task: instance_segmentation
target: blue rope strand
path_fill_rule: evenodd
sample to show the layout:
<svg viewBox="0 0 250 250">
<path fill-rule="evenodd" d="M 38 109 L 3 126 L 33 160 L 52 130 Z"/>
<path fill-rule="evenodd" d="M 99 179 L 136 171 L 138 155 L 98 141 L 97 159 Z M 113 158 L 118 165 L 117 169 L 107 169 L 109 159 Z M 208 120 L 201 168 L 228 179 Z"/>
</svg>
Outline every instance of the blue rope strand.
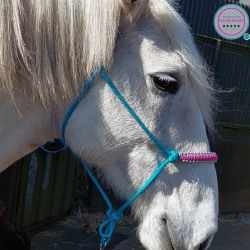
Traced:
<svg viewBox="0 0 250 250">
<path fill-rule="evenodd" d="M 117 89 L 107 75 L 103 69 L 102 67 L 100 71 L 100 72 L 112 90 L 122 103 L 132 116 L 140 126 L 154 143 L 167 155 L 170 156 L 170 151 L 165 148 L 155 137 L 148 129 L 145 125 L 131 108 L 127 102 L 126 102 Z"/>
<path fill-rule="evenodd" d="M 66 145 L 65 138 L 65 129 L 69 119 L 76 108 L 77 107 L 84 96 L 90 88 L 92 84 L 97 76 L 99 72 L 98 68 L 91 76 L 87 83 L 84 87 L 82 91 L 79 95 L 77 99 L 72 105 L 70 109 L 67 113 L 63 123 L 62 126 L 61 131 L 63 140 Z"/>
<path fill-rule="evenodd" d="M 102 238 L 101 243 L 104 247 L 110 240 L 116 224 L 123 216 L 123 212 L 134 200 L 140 196 L 157 177 L 165 166 L 169 163 L 173 163 L 179 161 L 180 158 L 178 152 L 174 151 L 170 151 L 165 148 L 154 136 L 131 108 L 121 95 L 107 75 L 102 67 L 94 72 L 81 93 L 68 112 L 62 125 L 62 136 L 65 142 L 65 130 L 67 123 L 75 109 L 78 105 L 91 86 L 97 75 L 100 71 L 101 74 L 115 94 L 132 116 L 149 137 L 165 154 L 169 156 L 160 166 L 154 173 L 148 181 L 141 187 L 137 193 L 133 196 L 122 206 L 116 211 L 113 207 L 109 199 L 96 178 L 91 171 L 87 163 L 77 155 L 76 156 L 82 163 L 90 177 L 99 190 L 106 202 L 109 208 L 106 214 L 107 218 L 99 227 L 99 233 Z M 105 232 L 103 231 L 106 226 Z"/>
<path fill-rule="evenodd" d="M 99 233 L 102 238 L 101 241 L 102 244 L 109 243 L 110 240 L 115 227 L 115 223 L 119 221 L 123 216 L 123 211 L 137 198 L 142 194 L 157 177 L 168 163 L 172 163 L 178 161 L 179 156 L 177 155 L 179 154 L 174 151 L 170 151 L 171 154 L 169 158 L 163 162 L 160 166 L 151 177 L 141 188 L 136 194 L 132 197 L 122 206 L 116 211 L 114 209 L 112 210 L 108 210 L 106 216 L 107 216 L 107 220 L 106 220 L 100 225 L 99 229 Z M 106 225 L 106 227 L 105 231 L 103 234 L 103 230 Z"/>
<path fill-rule="evenodd" d="M 137 193 L 132 197 L 121 207 L 116 211 L 119 213 L 120 213 L 124 211 L 129 205 L 143 193 L 149 186 L 157 177 L 163 169 L 168 163 L 173 163 L 179 161 L 179 155 L 178 153 L 174 151 L 170 151 L 170 155 L 171 154 L 168 159 L 166 159 L 154 173 L 151 177 Z"/>
<path fill-rule="evenodd" d="M 113 208 L 113 207 L 109 199 L 104 191 L 98 182 L 98 181 L 95 176 L 94 176 L 87 163 L 78 155 L 76 155 L 77 159 L 81 161 L 87 172 L 92 180 L 99 190 L 105 200 L 106 201 L 109 208 L 111 211 Z"/>
</svg>

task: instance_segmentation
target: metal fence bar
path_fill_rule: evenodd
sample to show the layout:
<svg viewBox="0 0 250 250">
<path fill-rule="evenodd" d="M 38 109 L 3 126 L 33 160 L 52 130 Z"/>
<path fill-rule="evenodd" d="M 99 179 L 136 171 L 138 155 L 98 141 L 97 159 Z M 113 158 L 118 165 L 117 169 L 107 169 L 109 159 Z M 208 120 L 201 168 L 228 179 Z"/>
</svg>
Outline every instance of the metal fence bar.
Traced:
<svg viewBox="0 0 250 250">
<path fill-rule="evenodd" d="M 21 227 L 32 229 L 41 226 L 51 220 L 50 218 L 56 218 L 61 216 L 68 210 L 72 203 L 72 196 L 77 163 L 77 159 L 71 154 L 69 150 L 53 155 L 45 153 L 40 148 L 34 152 L 26 156 L 15 164 L 18 166 L 15 173 L 15 179 L 12 187 L 9 193 L 13 193 L 12 204 L 8 204 L 11 210 L 8 217 L 11 223 Z"/>
</svg>

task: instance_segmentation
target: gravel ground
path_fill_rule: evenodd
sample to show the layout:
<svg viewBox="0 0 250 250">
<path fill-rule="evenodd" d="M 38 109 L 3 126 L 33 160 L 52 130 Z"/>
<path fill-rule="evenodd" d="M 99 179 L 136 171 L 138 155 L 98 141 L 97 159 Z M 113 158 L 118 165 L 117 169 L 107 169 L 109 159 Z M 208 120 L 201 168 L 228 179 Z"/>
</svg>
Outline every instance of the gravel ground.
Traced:
<svg viewBox="0 0 250 250">
<path fill-rule="evenodd" d="M 74 216 L 67 217 L 56 223 L 49 229 L 33 236 L 32 237 L 32 246 L 31 250 L 48 250 L 52 249 L 65 250 L 78 250 L 80 249 L 97 250 L 100 238 L 96 230 L 99 224 L 105 217 L 101 214 L 97 214 L 93 215 L 89 215 L 83 216 L 80 220 L 78 217 Z M 210 246 L 209 250 L 250 250 L 250 225 L 241 223 L 238 219 L 232 218 L 221 218 L 218 232 L 215 236 L 211 246 Z M 118 224 L 114 233 L 111 241 L 105 250 L 142 250 L 144 249 L 136 238 L 135 226 L 130 218 L 125 218 L 122 222 Z"/>
</svg>

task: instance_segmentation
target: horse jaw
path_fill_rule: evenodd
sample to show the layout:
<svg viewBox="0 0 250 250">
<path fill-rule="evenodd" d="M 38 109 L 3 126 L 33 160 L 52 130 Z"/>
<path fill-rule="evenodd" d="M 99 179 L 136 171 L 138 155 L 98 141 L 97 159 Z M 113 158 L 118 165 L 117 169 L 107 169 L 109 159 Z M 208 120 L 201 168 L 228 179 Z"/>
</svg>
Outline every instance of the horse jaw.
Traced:
<svg viewBox="0 0 250 250">
<path fill-rule="evenodd" d="M 0 173 L 16 161 L 34 150 L 52 138 L 60 136 L 60 130 L 55 126 L 53 111 L 42 108 L 33 101 L 27 98 L 27 95 L 18 90 L 13 90 L 11 94 L 3 93 L 0 98 L 0 139 L 1 137 L 0 146 L 1 149 L 0 154 Z"/>
</svg>

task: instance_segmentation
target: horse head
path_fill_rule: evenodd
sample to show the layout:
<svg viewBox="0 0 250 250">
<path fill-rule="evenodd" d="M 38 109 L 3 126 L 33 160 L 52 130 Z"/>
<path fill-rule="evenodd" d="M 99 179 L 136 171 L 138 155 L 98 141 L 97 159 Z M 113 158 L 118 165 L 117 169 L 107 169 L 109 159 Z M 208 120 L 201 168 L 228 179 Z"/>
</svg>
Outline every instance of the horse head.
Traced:
<svg viewBox="0 0 250 250">
<path fill-rule="evenodd" d="M 113 0 L 69 1 L 60 4 L 53 0 L 42 5 L 38 0 L 35 5 L 26 3 L 20 12 L 13 11 L 13 15 L 28 12 L 23 18 L 31 18 L 18 30 L 18 18 L 11 18 L 17 22 L 9 24 L 15 26 L 14 33 L 18 39 L 9 40 L 17 50 L 16 55 L 11 54 L 13 63 L 20 70 L 14 72 L 21 81 L 8 88 L 8 93 L 12 93 L 13 87 L 22 89 L 25 81 L 30 83 L 25 91 L 11 95 L 14 100 L 21 100 L 7 109 L 9 114 L 18 107 L 22 115 L 22 120 L 17 111 L 15 120 L 19 119 L 19 128 L 9 126 L 0 132 L 21 138 L 20 134 L 25 134 L 22 141 L 30 142 L 22 151 L 16 149 L 15 156 L 5 161 L 4 165 L 28 153 L 51 138 L 61 136 L 61 126 L 67 111 L 86 81 L 94 70 L 102 65 L 122 96 L 155 137 L 169 150 L 186 153 L 205 153 L 210 151 L 206 128 L 213 130 L 213 109 L 214 97 L 208 71 L 195 46 L 187 25 L 175 9 L 172 2 L 163 0 Z M 108 186 L 112 188 L 117 196 L 127 200 L 142 187 L 167 157 L 151 140 L 121 103 L 102 77 L 98 75 L 93 85 L 72 114 L 65 130 L 65 139 L 71 150 L 91 165 L 95 165 Z M 200 250 L 208 248 L 217 229 L 218 197 L 216 171 L 213 163 L 176 162 L 167 165 L 156 179 L 148 188 L 132 205 L 132 211 L 139 221 L 138 234 L 143 245 L 149 250 L 173 249 L 178 250 Z M 0 70 L 1 75 L 8 70 L 3 62 L 8 47 L 0 44 L 1 65 Z M 28 93 L 33 93 L 34 101 L 28 100 L 23 97 Z M 1 82 L 13 79 L 9 73 Z M 1 31 L 7 43 L 7 35 Z M 7 103 L 3 96 L 1 101 Z M 19 23 L 25 22 L 20 18 Z M 8 21 L 1 19 L 4 24 Z"/>
</svg>

